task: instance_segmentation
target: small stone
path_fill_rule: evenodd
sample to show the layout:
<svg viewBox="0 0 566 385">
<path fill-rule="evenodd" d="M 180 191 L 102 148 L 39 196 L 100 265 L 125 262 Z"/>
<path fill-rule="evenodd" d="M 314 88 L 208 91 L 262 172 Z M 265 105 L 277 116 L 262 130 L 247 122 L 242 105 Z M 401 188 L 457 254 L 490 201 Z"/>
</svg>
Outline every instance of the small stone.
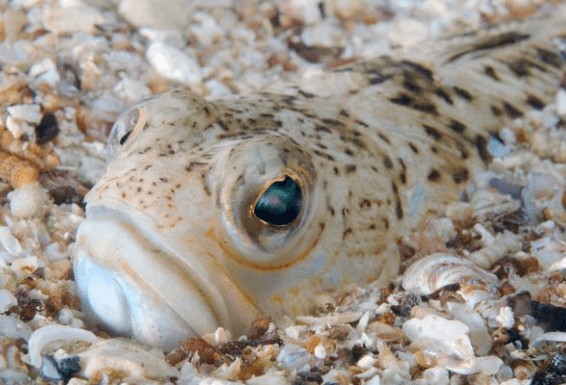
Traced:
<svg viewBox="0 0 566 385">
<path fill-rule="evenodd" d="M 566 90 L 562 89 L 561 88 L 557 95 L 556 99 L 556 103 L 557 113 L 562 116 L 566 115 Z"/>
<path fill-rule="evenodd" d="M 103 24 L 105 20 L 101 12 L 97 8 L 82 4 L 78 1 L 73 2 L 60 2 L 66 5 L 46 7 L 45 13 L 43 15 L 43 22 L 46 29 L 55 34 L 61 35 L 66 33 L 87 32 L 94 32 L 96 24 Z"/>
<path fill-rule="evenodd" d="M 37 124 L 39 123 L 42 117 L 40 110 L 40 106 L 37 104 L 22 104 L 8 107 L 7 111 L 10 116 L 17 120 L 21 120 L 27 122 Z"/>
<path fill-rule="evenodd" d="M 21 255 L 23 251 L 20 243 L 17 238 L 15 238 L 9 228 L 5 226 L 0 226 L 0 243 L 4 249 L 12 256 L 17 257 Z"/>
<path fill-rule="evenodd" d="M 284 367 L 290 369 L 294 369 L 299 370 L 309 363 L 311 356 L 309 352 L 305 348 L 292 344 L 288 343 L 282 347 L 281 351 L 277 357 L 277 361 Z"/>
<path fill-rule="evenodd" d="M 505 307 L 500 308 L 498 315 L 496 316 L 496 320 L 500 326 L 506 329 L 508 329 L 512 328 L 515 323 L 515 317 L 512 308 L 508 306 L 503 306 Z"/>
<path fill-rule="evenodd" d="M 32 79 L 32 83 L 35 87 L 41 84 L 46 84 L 53 88 L 56 86 L 60 79 L 59 73 L 58 73 L 56 65 L 49 57 L 45 59 L 36 63 L 31 66 L 28 75 Z"/>
<path fill-rule="evenodd" d="M 28 256 L 28 257 L 16 259 L 11 265 L 11 269 L 16 275 L 17 280 L 21 280 L 29 276 L 35 272 L 39 266 L 38 262 L 38 258 L 35 256 Z"/>
<path fill-rule="evenodd" d="M 459 321 L 445 319 L 436 315 L 430 314 L 421 319 L 411 319 L 403 324 L 403 330 L 412 343 L 422 351 L 422 354 L 429 362 L 460 374 L 472 374 L 477 372 L 476 362 L 474 353 L 470 339 L 468 336 L 469 328 L 463 323 Z"/>
<path fill-rule="evenodd" d="M 148 48 L 146 52 L 146 57 L 155 70 L 162 76 L 167 79 L 179 82 L 186 85 L 199 84 L 202 80 L 202 76 L 199 64 L 194 57 L 170 45 L 160 42 L 153 42 Z"/>
<path fill-rule="evenodd" d="M 0 313 L 5 313 L 10 307 L 18 305 L 17 304 L 17 300 L 14 296 L 9 290 L 5 289 L 0 289 Z"/>
<path fill-rule="evenodd" d="M 8 198 L 10 201 L 10 209 L 12 214 L 17 217 L 24 218 L 28 218 L 36 215 L 43 206 L 45 201 L 45 193 L 38 183 L 33 183 L 24 185 L 12 191 L 8 194 Z"/>
<path fill-rule="evenodd" d="M 136 27 L 171 28 L 182 31 L 187 28 L 191 19 L 190 15 L 192 8 L 189 0 L 121 0 L 119 7 L 119 14 Z"/>
</svg>

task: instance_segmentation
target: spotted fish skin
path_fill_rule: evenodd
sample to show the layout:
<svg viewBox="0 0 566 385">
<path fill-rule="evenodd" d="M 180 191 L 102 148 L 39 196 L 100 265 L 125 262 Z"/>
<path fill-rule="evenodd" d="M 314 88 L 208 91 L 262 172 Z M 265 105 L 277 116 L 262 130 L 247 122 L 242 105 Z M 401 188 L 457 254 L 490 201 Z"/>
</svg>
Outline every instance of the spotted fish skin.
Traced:
<svg viewBox="0 0 566 385">
<path fill-rule="evenodd" d="M 208 101 L 188 91 L 171 92 L 139 103 L 118 119 L 109 139 L 109 165 L 106 173 L 87 196 L 87 218 L 78 231 L 74 270 L 79 295 L 86 313 L 114 333 L 131 335 L 145 343 L 170 349 L 184 337 L 202 334 L 223 326 L 241 333 L 258 314 L 268 314 L 276 318 L 307 312 L 313 306 L 314 296 L 324 289 L 341 290 L 370 283 L 385 284 L 397 274 L 399 259 L 395 246 L 397 237 L 425 216 L 442 214 L 447 202 L 456 201 L 476 171 L 485 167 L 490 157 L 486 147 L 490 135 L 531 109 L 541 109 L 555 96 L 564 72 L 564 60 L 554 40 L 566 38 L 565 12 L 551 18 L 516 23 L 442 40 L 413 52 L 402 52 L 341 68 L 275 94 L 243 95 Z M 255 217 L 253 207 L 269 186 L 287 177 L 295 181 L 302 193 L 301 212 L 290 224 L 274 226 Z"/>
</svg>

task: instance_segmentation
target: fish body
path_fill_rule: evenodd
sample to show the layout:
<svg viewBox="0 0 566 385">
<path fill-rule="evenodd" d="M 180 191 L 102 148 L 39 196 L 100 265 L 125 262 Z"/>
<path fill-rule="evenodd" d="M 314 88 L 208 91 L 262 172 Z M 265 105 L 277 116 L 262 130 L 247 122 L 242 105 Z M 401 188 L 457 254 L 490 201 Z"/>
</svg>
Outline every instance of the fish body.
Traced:
<svg viewBox="0 0 566 385">
<path fill-rule="evenodd" d="M 87 196 L 86 218 L 77 234 L 74 273 L 82 305 L 89 317 L 116 334 L 129 335 L 145 343 L 169 349 L 186 337 L 204 334 L 222 326 L 241 333 L 260 313 L 278 317 L 309 312 L 316 294 L 326 289 L 341 290 L 370 283 L 385 284 L 398 273 L 397 237 L 425 216 L 442 214 L 447 202 L 457 200 L 474 175 L 489 162 L 488 140 L 502 127 L 528 110 L 543 108 L 555 96 L 564 72 L 564 62 L 555 40 L 566 38 L 565 12 L 551 18 L 516 23 L 438 41 L 413 52 L 400 52 L 334 70 L 277 94 L 263 93 L 206 100 L 189 91 L 175 91 L 142 101 L 119 117 L 108 140 L 109 164 L 105 174 Z"/>
</svg>

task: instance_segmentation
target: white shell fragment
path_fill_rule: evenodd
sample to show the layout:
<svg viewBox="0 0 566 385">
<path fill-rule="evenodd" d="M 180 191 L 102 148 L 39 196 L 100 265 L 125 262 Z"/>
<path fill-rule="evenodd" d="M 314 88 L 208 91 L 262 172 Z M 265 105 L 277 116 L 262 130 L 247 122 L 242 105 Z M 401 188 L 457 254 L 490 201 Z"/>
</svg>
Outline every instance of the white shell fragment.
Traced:
<svg viewBox="0 0 566 385">
<path fill-rule="evenodd" d="M 95 378 L 105 372 L 118 372 L 121 376 L 128 377 L 142 377 L 158 379 L 177 376 L 177 371 L 165 362 L 163 353 L 157 349 L 149 350 L 142 346 L 126 340 L 118 339 L 111 339 L 109 340 L 98 340 L 84 352 L 78 354 L 81 358 L 81 375 L 87 378 Z"/>
<path fill-rule="evenodd" d="M 406 271 L 403 277 L 402 285 L 407 291 L 422 295 L 429 295 L 438 290 L 446 286 L 459 283 L 460 287 L 458 293 L 467 300 L 468 304 L 472 307 L 483 299 L 490 298 L 496 290 L 499 280 L 496 276 L 478 267 L 468 260 L 449 254 L 441 253 L 437 253 L 421 259 L 412 264 Z"/>
<path fill-rule="evenodd" d="M 20 243 L 16 237 L 14 237 L 12 233 L 8 227 L 4 226 L 0 226 L 0 243 L 4 250 L 6 251 L 14 257 L 18 257 L 22 255 L 23 251 L 22 247 Z"/>
<path fill-rule="evenodd" d="M 7 195 L 10 202 L 10 210 L 14 216 L 22 218 L 28 218 L 34 216 L 40 211 L 44 204 L 46 199 L 45 194 L 39 183 L 34 183 L 30 184 L 24 185 L 12 191 Z"/>
<path fill-rule="evenodd" d="M 157 72 L 165 78 L 176 81 L 184 85 L 192 85 L 200 83 L 202 80 L 201 70 L 196 59 L 189 54 L 177 48 L 162 42 L 153 42 L 148 48 L 146 54 L 147 59 Z"/>
<path fill-rule="evenodd" d="M 15 297 L 9 290 L 5 289 L 0 289 L 0 313 L 4 313 L 11 307 L 17 305 L 17 301 Z"/>
<path fill-rule="evenodd" d="M 468 335 L 469 329 L 466 325 L 459 321 L 449 320 L 432 314 L 426 316 L 422 319 L 413 318 L 403 324 L 403 330 L 409 339 L 422 353 L 430 362 L 430 366 L 440 366 L 460 374 L 469 374 L 477 372 L 475 355 Z"/>
<path fill-rule="evenodd" d="M 37 368 L 41 367 L 42 360 L 41 355 L 44 349 L 50 344 L 55 342 L 74 341 L 81 341 L 89 343 L 95 343 L 98 339 L 92 332 L 85 330 L 63 325 L 49 325 L 36 330 L 32 333 L 28 341 L 28 350 L 29 364 Z"/>
</svg>

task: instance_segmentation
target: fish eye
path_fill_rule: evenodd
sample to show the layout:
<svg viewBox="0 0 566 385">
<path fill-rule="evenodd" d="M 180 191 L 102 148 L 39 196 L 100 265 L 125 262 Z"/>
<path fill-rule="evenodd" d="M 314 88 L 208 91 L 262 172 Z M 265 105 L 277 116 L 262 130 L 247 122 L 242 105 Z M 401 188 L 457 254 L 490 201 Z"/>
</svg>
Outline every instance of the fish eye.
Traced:
<svg viewBox="0 0 566 385">
<path fill-rule="evenodd" d="M 273 226 L 285 226 L 293 223 L 300 213 L 302 206 L 302 192 L 297 182 L 288 176 L 285 176 L 283 180 L 273 182 L 261 195 L 257 200 L 253 208 L 253 213 L 255 217 L 264 222 Z"/>
<path fill-rule="evenodd" d="M 127 111 L 121 115 L 115 124 L 115 132 L 116 138 L 120 146 L 123 146 L 131 136 L 131 134 L 135 134 L 141 132 L 148 121 L 148 115 L 145 104 L 150 100 L 143 102 Z"/>
</svg>

